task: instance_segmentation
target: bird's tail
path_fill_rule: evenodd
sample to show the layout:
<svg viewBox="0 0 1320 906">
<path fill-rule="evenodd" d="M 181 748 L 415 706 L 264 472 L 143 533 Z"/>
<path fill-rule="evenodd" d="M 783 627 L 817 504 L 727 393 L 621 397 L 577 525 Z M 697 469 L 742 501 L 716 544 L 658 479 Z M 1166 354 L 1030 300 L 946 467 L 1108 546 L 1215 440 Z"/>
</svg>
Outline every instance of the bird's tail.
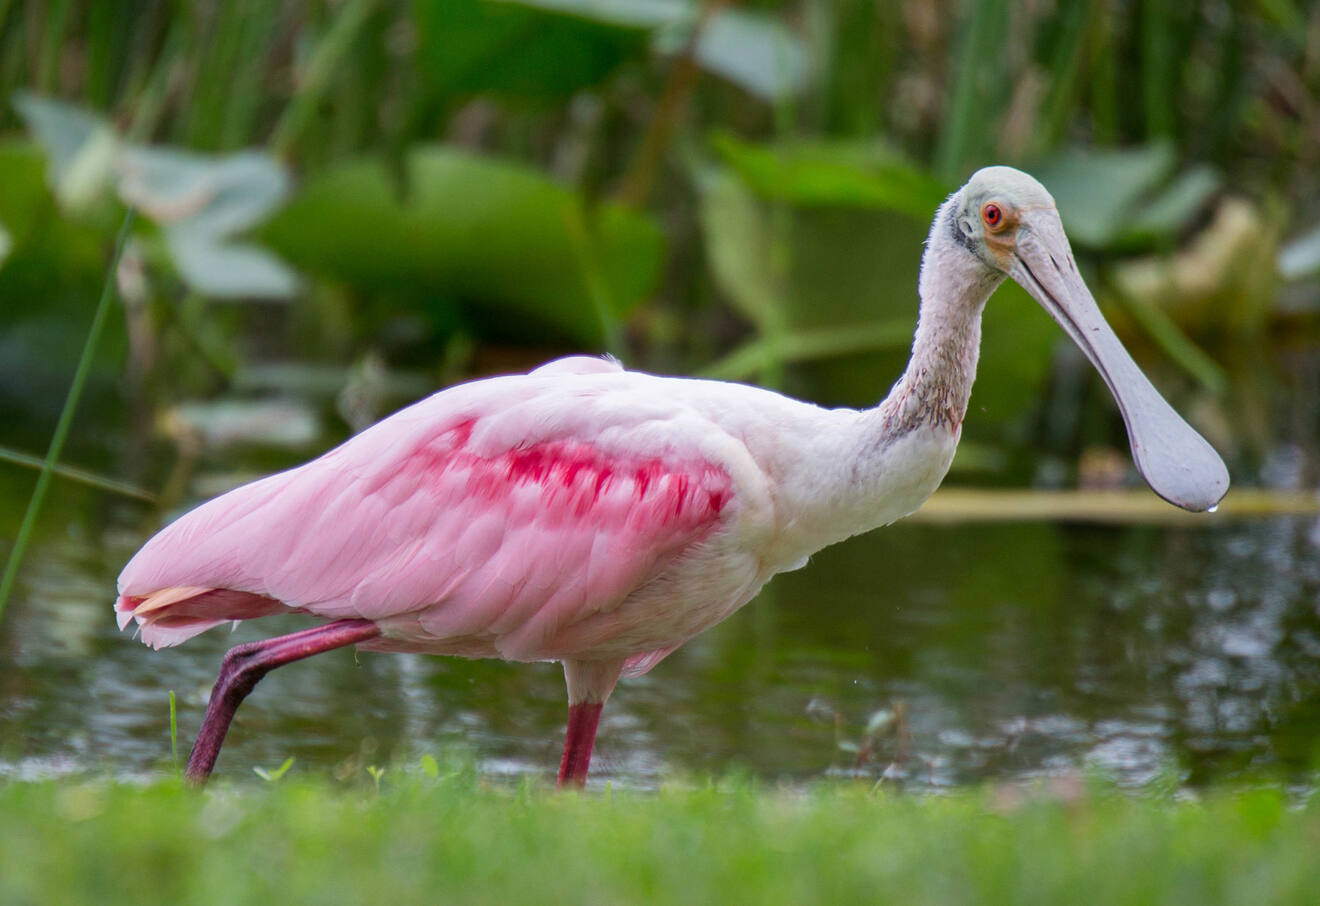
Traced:
<svg viewBox="0 0 1320 906">
<path fill-rule="evenodd" d="M 157 649 L 177 645 L 221 623 L 264 616 L 289 610 L 281 602 L 265 596 L 235 590 L 188 586 L 164 588 L 145 595 L 121 594 L 114 605 L 119 628 L 124 629 L 131 621 L 137 621 L 143 643 Z"/>
</svg>

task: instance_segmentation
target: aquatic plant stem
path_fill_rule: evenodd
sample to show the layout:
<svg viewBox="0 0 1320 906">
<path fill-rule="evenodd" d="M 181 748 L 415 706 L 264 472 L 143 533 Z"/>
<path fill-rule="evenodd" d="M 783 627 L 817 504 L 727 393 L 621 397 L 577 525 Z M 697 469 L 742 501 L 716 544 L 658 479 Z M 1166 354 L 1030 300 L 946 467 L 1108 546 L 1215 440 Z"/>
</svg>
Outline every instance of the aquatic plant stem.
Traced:
<svg viewBox="0 0 1320 906">
<path fill-rule="evenodd" d="M 621 180 L 613 201 L 636 210 L 644 207 L 656 181 L 662 159 L 671 142 L 679 120 L 695 89 L 700 77 L 700 70 L 696 61 L 697 45 L 705 28 L 715 14 L 728 4 L 729 0 L 706 0 L 699 9 L 689 38 L 676 57 L 645 132 Z"/>
<path fill-rule="evenodd" d="M 182 768 L 178 759 L 177 713 L 176 698 L 174 690 L 169 690 L 170 735 L 172 760 L 176 777 L 182 779 Z"/>
<path fill-rule="evenodd" d="M 142 488 L 75 467 L 56 465 L 51 468 L 55 475 L 64 479 L 118 495 L 152 503 L 157 502 L 157 495 Z M 0 444 L 0 461 L 39 471 L 44 468 L 45 460 L 4 446 Z"/>
<path fill-rule="evenodd" d="M 292 152 L 294 143 L 300 136 L 329 88 L 331 79 L 376 7 L 378 0 L 352 0 L 345 4 L 324 37 L 320 40 L 300 76 L 298 89 L 275 126 L 270 142 L 273 153 L 283 159 L 288 159 Z"/>
<path fill-rule="evenodd" d="M 135 210 L 130 208 L 125 214 L 95 314 L 65 402 L 52 437 L 48 450 L 0 583 L 0 618 L 3 618 L 5 606 L 15 581 L 17 572 L 34 529 L 35 523 L 70 427 L 89 372 L 94 352 L 107 317 L 115 287 L 117 270 L 136 216 Z"/>
</svg>

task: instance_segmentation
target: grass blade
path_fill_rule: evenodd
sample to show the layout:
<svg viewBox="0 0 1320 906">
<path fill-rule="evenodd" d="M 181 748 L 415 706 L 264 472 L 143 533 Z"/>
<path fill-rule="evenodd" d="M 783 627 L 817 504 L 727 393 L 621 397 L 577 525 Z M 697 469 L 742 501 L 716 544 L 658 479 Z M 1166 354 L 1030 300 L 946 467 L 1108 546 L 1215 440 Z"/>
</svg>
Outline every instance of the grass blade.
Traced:
<svg viewBox="0 0 1320 906">
<path fill-rule="evenodd" d="M 178 756 L 177 710 L 175 692 L 170 689 L 169 695 L 170 735 L 172 759 L 177 777 L 182 778 L 182 772 Z"/>
<path fill-rule="evenodd" d="M 142 488 L 75 467 L 59 465 L 52 465 L 52 471 L 59 477 L 105 491 L 155 504 L 157 499 L 156 495 Z M 43 469 L 46 460 L 0 445 L 0 461 L 38 470 Z"/>
<path fill-rule="evenodd" d="M 956 183 L 964 173 L 969 161 L 978 158 L 992 148 L 991 109 L 991 89 L 1004 78 L 998 62 L 1007 27 L 1010 6 L 1000 0 L 983 0 L 972 5 L 972 11 L 962 30 L 954 60 L 953 87 L 936 151 L 936 175 L 945 182 Z"/>
<path fill-rule="evenodd" d="M 298 90 L 276 125 L 270 144 L 275 154 L 285 160 L 289 157 L 294 143 L 311 120 L 314 112 L 328 90 L 333 76 L 375 8 L 377 0 L 351 0 L 343 8 L 312 54 L 300 79 Z"/>
<path fill-rule="evenodd" d="M 94 352 L 107 316 L 114 291 L 118 266 L 135 220 L 135 211 L 131 208 L 125 215 L 95 314 L 63 408 L 61 412 L 48 450 L 0 583 L 0 615 L 1 619 L 27 546 L 31 538 L 37 517 L 66 438 L 89 372 Z"/>
<path fill-rule="evenodd" d="M 1170 11 L 1161 0 L 1146 0 L 1141 5 L 1141 45 L 1142 87 L 1147 139 L 1170 138 L 1174 135 L 1174 117 L 1173 104 L 1176 97 L 1174 71 L 1176 63 Z"/>
<path fill-rule="evenodd" d="M 1213 394 L 1222 395 L 1228 387 L 1228 378 L 1222 367 L 1189 338 L 1182 331 L 1167 313 L 1156 305 L 1146 301 L 1130 299 L 1126 301 L 1126 309 L 1169 358 Z"/>
</svg>

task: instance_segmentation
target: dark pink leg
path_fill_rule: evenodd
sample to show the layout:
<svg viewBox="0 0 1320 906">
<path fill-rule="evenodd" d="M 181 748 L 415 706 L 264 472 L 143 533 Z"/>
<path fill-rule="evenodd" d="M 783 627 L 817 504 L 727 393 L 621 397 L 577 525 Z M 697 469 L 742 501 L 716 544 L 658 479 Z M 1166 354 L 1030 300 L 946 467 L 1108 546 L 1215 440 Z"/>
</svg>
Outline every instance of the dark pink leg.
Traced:
<svg viewBox="0 0 1320 906">
<path fill-rule="evenodd" d="M 603 703 L 578 703 L 570 706 L 566 740 L 558 778 L 558 787 L 567 785 L 581 788 L 585 784 L 599 719 L 603 707 Z"/>
<path fill-rule="evenodd" d="M 280 637 L 244 644 L 231 649 L 225 656 L 185 772 L 186 779 L 196 786 L 203 785 L 211 773 L 230 724 L 239 705 L 261 679 L 272 669 L 326 651 L 365 641 L 380 635 L 380 629 L 372 621 L 347 619 Z"/>
</svg>

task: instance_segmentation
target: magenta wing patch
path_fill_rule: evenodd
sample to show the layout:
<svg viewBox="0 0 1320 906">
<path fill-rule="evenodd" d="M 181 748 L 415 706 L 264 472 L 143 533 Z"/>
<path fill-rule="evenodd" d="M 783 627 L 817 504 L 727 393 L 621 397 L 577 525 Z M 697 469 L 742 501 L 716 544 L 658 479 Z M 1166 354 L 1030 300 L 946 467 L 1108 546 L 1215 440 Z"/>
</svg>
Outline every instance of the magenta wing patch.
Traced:
<svg viewBox="0 0 1320 906">
<path fill-rule="evenodd" d="M 493 636 L 502 655 L 517 659 L 551 655 L 544 649 L 561 627 L 617 605 L 672 557 L 715 527 L 730 497 L 730 481 L 724 473 L 703 463 L 605 454 L 591 444 L 567 441 L 546 443 L 485 458 L 468 451 L 461 429 L 418 449 L 396 476 L 413 489 L 403 505 L 405 521 L 415 524 L 410 511 L 418 507 L 432 515 L 417 537 L 422 541 L 356 591 L 355 598 L 363 608 L 389 602 L 388 609 L 420 610 L 419 626 L 436 637 Z M 406 576 L 407 590 L 389 586 Z"/>
</svg>

